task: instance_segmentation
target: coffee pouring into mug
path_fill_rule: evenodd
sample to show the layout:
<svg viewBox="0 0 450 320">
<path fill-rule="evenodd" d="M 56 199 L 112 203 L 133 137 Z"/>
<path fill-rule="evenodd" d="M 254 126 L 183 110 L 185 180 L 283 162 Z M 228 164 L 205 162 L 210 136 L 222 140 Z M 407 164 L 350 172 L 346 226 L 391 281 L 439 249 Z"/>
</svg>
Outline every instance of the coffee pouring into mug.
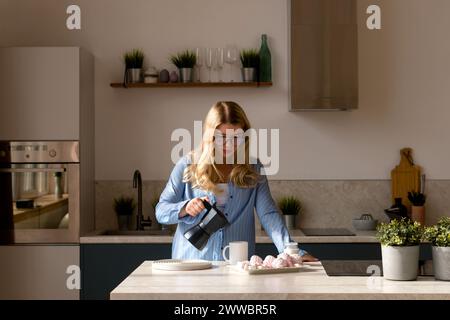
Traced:
<svg viewBox="0 0 450 320">
<path fill-rule="evenodd" d="M 194 246 L 199 250 L 203 249 L 208 241 L 211 235 L 220 229 L 228 225 L 229 223 L 225 216 L 215 205 L 216 204 L 211 205 L 208 201 L 201 199 L 207 211 L 198 224 L 188 230 L 184 233 L 184 237 Z"/>
</svg>

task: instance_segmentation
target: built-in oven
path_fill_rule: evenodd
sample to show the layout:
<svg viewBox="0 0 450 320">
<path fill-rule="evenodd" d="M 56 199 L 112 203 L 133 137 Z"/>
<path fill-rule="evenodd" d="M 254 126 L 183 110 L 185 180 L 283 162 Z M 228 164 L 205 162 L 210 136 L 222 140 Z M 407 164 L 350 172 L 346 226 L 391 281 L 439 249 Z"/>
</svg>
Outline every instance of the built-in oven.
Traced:
<svg viewBox="0 0 450 320">
<path fill-rule="evenodd" d="M 79 243 L 80 207 L 80 174 L 79 141 L 0 141 L 0 240 L 2 244 L 25 243 Z"/>
</svg>

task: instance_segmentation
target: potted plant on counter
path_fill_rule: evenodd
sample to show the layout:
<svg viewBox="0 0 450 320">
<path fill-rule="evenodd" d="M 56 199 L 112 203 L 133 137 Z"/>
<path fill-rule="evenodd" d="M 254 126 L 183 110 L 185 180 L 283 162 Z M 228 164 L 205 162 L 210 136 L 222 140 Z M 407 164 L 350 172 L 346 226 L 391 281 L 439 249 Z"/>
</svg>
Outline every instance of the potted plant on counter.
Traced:
<svg viewBox="0 0 450 320">
<path fill-rule="evenodd" d="M 246 50 L 242 50 L 240 54 L 240 58 L 242 65 L 242 77 L 244 82 L 252 82 L 256 80 L 255 78 L 256 78 L 257 71 L 259 64 L 259 54 L 257 50 L 255 49 L 250 49 Z"/>
<path fill-rule="evenodd" d="M 136 83 L 141 82 L 141 77 L 143 65 L 144 58 L 144 54 L 142 50 L 138 49 L 133 49 L 133 50 L 125 53 L 124 56 L 125 68 L 126 66 L 125 75 L 125 83 Z"/>
<path fill-rule="evenodd" d="M 436 225 L 432 226 L 426 228 L 424 234 L 424 239 L 431 242 L 432 246 L 432 255 L 433 263 L 434 275 L 437 280 L 443 280 L 450 281 L 450 217 L 442 217 Z"/>
<path fill-rule="evenodd" d="M 296 217 L 300 212 L 302 208 L 301 203 L 296 197 L 292 196 L 282 197 L 278 202 L 278 205 L 283 215 L 284 220 L 285 224 L 288 229 L 294 229 L 296 224 L 295 221 Z"/>
<path fill-rule="evenodd" d="M 185 83 L 188 82 L 192 82 L 192 78 L 193 74 L 192 70 L 196 64 L 196 57 L 195 53 L 189 50 L 184 50 L 186 51 L 178 53 L 170 57 L 170 61 L 178 68 L 180 77 L 180 81 Z"/>
<path fill-rule="evenodd" d="M 116 198 L 114 200 L 114 209 L 118 217 L 118 222 L 120 231 L 121 230 L 128 230 L 131 222 L 131 216 L 133 215 L 135 208 L 135 203 L 133 198 L 121 196 L 122 197 Z"/>
<path fill-rule="evenodd" d="M 388 223 L 382 223 L 377 226 L 377 238 L 381 241 L 383 274 L 386 279 L 393 280 L 415 280 L 418 275 L 419 253 L 420 244 L 423 234 L 423 228 L 419 222 L 414 222 L 409 219 L 404 218 L 400 219 L 395 219 Z"/>
<path fill-rule="evenodd" d="M 413 192 L 408 192 L 408 198 L 412 205 L 411 210 L 411 218 L 413 221 L 417 221 L 422 224 L 420 225 L 425 225 L 425 209 L 424 205 L 426 200 L 426 195 L 422 193 L 411 191 Z"/>
</svg>

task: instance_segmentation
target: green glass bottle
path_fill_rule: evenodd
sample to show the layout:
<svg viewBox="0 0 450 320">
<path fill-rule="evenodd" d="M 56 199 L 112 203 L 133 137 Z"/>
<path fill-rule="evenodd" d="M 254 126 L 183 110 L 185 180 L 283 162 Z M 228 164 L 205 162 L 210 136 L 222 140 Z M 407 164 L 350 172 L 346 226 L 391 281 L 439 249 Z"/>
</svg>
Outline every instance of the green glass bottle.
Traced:
<svg viewBox="0 0 450 320">
<path fill-rule="evenodd" d="M 267 36 L 268 35 L 264 34 L 261 37 L 261 45 L 259 53 L 260 57 L 259 74 L 259 81 L 262 82 L 270 82 L 272 81 L 271 58 L 271 54 L 268 45 L 267 40 Z"/>
</svg>

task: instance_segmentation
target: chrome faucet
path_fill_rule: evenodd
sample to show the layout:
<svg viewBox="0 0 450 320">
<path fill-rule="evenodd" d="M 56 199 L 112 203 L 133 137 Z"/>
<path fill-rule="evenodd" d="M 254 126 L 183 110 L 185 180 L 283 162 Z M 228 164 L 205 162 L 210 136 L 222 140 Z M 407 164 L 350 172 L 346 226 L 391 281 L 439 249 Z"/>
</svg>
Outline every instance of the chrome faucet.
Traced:
<svg viewBox="0 0 450 320">
<path fill-rule="evenodd" d="M 144 226 L 151 226 L 152 222 L 150 218 L 146 219 L 144 217 L 142 211 L 142 182 L 141 175 L 139 170 L 135 170 L 133 177 L 133 188 L 137 188 L 138 194 L 137 218 L 136 230 L 144 230 Z"/>
</svg>

